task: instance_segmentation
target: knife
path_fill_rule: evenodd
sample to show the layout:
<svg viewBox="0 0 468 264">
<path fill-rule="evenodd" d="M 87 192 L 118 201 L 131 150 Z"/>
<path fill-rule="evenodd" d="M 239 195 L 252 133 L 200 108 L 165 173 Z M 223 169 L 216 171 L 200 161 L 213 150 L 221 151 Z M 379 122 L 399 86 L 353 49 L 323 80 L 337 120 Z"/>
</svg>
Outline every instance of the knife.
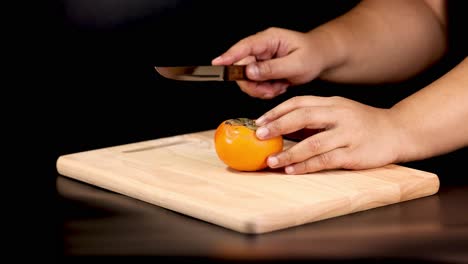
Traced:
<svg viewBox="0 0 468 264">
<path fill-rule="evenodd" d="M 179 66 L 167 67 L 155 66 L 156 71 L 161 75 L 168 79 L 188 81 L 229 81 L 244 80 L 248 80 L 245 71 L 246 65 L 237 65 L 221 66 L 217 65 L 215 66 Z"/>
</svg>

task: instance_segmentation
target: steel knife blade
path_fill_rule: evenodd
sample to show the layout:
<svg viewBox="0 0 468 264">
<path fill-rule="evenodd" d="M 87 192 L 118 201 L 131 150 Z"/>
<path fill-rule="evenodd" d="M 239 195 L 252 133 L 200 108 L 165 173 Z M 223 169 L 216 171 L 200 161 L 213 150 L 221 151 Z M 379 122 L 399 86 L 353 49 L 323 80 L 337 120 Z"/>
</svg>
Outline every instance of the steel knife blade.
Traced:
<svg viewBox="0 0 468 264">
<path fill-rule="evenodd" d="M 161 75 L 166 78 L 175 80 L 190 81 L 226 81 L 247 80 L 247 77 L 245 73 L 245 69 L 246 65 L 237 65 L 221 66 L 215 65 L 217 66 L 172 66 L 168 67 L 164 66 L 155 66 L 156 71 Z"/>
</svg>

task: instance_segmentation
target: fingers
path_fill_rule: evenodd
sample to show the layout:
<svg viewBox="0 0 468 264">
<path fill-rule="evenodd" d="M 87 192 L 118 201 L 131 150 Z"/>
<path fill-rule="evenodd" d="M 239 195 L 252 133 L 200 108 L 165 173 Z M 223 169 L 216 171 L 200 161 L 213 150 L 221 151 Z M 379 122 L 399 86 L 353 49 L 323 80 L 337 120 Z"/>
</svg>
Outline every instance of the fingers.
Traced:
<svg viewBox="0 0 468 264">
<path fill-rule="evenodd" d="M 275 97 L 286 92 L 288 86 L 289 88 L 289 83 L 285 81 L 265 82 L 238 81 L 237 83 L 241 90 L 246 93 L 253 97 L 264 99 L 270 99 Z"/>
<path fill-rule="evenodd" d="M 323 131 L 325 130 L 323 129 L 313 129 L 305 128 L 297 131 L 291 132 L 293 133 L 285 134 L 283 135 L 285 139 L 291 140 L 296 142 L 304 139 L 311 136 Z"/>
<path fill-rule="evenodd" d="M 257 81 L 274 80 L 287 79 L 291 79 L 302 72 L 303 66 L 299 64 L 301 61 L 293 52 L 287 56 L 260 61 L 254 62 L 247 65 L 246 70 L 247 77 L 251 80 Z"/>
<path fill-rule="evenodd" d="M 256 60 L 257 59 L 253 56 L 248 56 L 234 63 L 236 65 L 247 65 L 251 63 L 254 63 Z"/>
<path fill-rule="evenodd" d="M 312 157 L 302 162 L 296 163 L 285 167 L 285 172 L 288 174 L 302 174 L 314 172 L 331 169 L 342 168 L 348 167 L 349 161 L 350 155 L 348 155 L 348 149 L 344 148 L 338 148 L 331 151 L 322 153 Z"/>
<path fill-rule="evenodd" d="M 304 108 L 309 107 L 326 106 L 330 106 L 334 104 L 334 97 L 302 96 L 296 96 L 278 105 L 269 111 L 264 114 L 255 121 L 258 126 L 263 126 L 270 122 L 271 122 L 286 114 L 291 112 L 296 109 Z M 296 120 L 300 120 L 305 117 L 301 116 Z M 314 114 L 311 109 L 310 112 L 305 114 Z M 272 127 L 280 125 L 273 124 Z"/>
<path fill-rule="evenodd" d="M 315 106 L 313 107 L 304 107 L 293 110 L 271 122 L 265 125 L 260 127 L 256 130 L 256 134 L 259 139 L 266 139 L 282 135 L 289 134 L 304 128 L 313 129 L 322 129 L 331 127 L 335 119 L 331 109 L 326 106 Z"/>
<path fill-rule="evenodd" d="M 213 60 L 212 65 L 219 65 L 240 64 L 247 65 L 246 72 L 248 78 L 253 81 L 279 80 L 282 79 L 290 79 L 301 73 L 305 67 L 301 64 L 302 60 L 294 53 L 284 55 L 284 56 L 273 58 L 273 56 L 277 56 L 279 55 L 274 53 L 277 51 L 272 51 L 265 55 L 265 54 L 256 55 L 250 51 L 245 51 L 249 48 L 240 47 L 241 51 L 231 51 L 240 53 L 231 55 L 230 49 L 226 54 Z M 233 46 L 231 49 L 237 48 L 237 46 Z"/>
<path fill-rule="evenodd" d="M 225 65 L 236 64 L 242 61 L 247 67 L 246 72 L 249 79 L 256 81 L 286 79 L 303 72 L 304 68 L 302 56 L 294 52 L 299 48 L 298 42 L 299 34 L 291 31 L 282 29 L 271 28 L 266 30 L 245 38 L 236 43 L 224 53 L 211 61 L 213 65 Z M 247 64 L 245 58 L 254 58 L 254 60 L 249 59 Z"/>
<path fill-rule="evenodd" d="M 236 81 L 241 90 L 246 93 L 253 97 L 265 99 L 270 99 L 284 93 L 289 85 L 289 83 L 285 81 L 267 82 L 262 82 L 240 81 Z M 250 63 L 255 62 L 255 57 L 249 56 L 235 63 L 237 65 L 246 65 Z"/>
<path fill-rule="evenodd" d="M 273 168 L 284 167 L 293 164 L 298 164 L 306 162 L 308 159 L 312 159 L 315 157 L 329 158 L 330 151 L 341 148 L 346 146 L 346 138 L 337 136 L 335 131 L 323 131 L 298 143 L 286 150 L 275 155 L 270 156 L 267 160 L 268 165 Z M 320 162 L 327 161 L 322 164 L 318 164 L 321 166 L 335 166 L 334 160 L 331 161 L 327 160 L 318 160 Z"/>
<path fill-rule="evenodd" d="M 245 38 L 241 40 L 229 48 L 228 50 L 218 57 L 212 60 L 212 65 L 229 65 L 239 61 L 243 59 L 248 56 L 264 55 L 272 46 L 272 42 L 273 36 L 261 32 L 254 35 Z"/>
</svg>

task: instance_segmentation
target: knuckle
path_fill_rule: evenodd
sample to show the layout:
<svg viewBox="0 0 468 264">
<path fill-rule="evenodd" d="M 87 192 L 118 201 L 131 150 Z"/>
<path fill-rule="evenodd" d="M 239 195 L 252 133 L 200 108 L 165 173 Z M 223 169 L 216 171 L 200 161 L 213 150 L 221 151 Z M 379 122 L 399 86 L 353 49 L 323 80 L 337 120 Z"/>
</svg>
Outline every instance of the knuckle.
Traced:
<svg viewBox="0 0 468 264">
<path fill-rule="evenodd" d="M 268 120 L 274 119 L 277 115 L 277 113 L 275 109 L 273 109 L 269 111 L 264 114 L 265 119 Z"/>
<path fill-rule="evenodd" d="M 342 120 L 359 120 L 358 116 L 357 118 L 356 116 L 356 112 L 351 108 L 347 106 L 344 106 L 334 109 L 335 115 L 340 117 L 344 119 Z"/>
<path fill-rule="evenodd" d="M 255 97 L 259 96 L 256 94 L 254 89 L 251 89 L 248 84 L 242 81 L 239 81 L 237 82 L 240 89 L 240 90 L 249 95 Z"/>
<path fill-rule="evenodd" d="M 313 172 L 317 170 L 317 167 L 309 160 L 310 161 L 302 162 L 301 165 L 302 172 Z"/>
<path fill-rule="evenodd" d="M 266 33 L 270 33 L 268 34 L 272 33 L 275 33 L 280 29 L 277 27 L 269 27 L 263 31 Z"/>
<path fill-rule="evenodd" d="M 330 168 L 334 167 L 335 164 L 333 163 L 334 161 L 333 157 L 331 154 L 327 153 L 323 153 L 317 156 L 318 160 L 318 162 L 321 168 Z"/>
<path fill-rule="evenodd" d="M 309 172 L 309 170 L 308 163 L 306 162 L 299 162 L 301 163 L 294 164 L 294 170 L 296 174 L 300 174 Z"/>
<path fill-rule="evenodd" d="M 335 96 L 331 96 L 330 95 L 329 100 L 336 101 L 342 100 L 340 99 L 343 97 L 339 96 L 333 95 Z"/>
<path fill-rule="evenodd" d="M 355 169 L 359 168 L 359 163 L 356 159 L 350 158 L 348 158 L 341 163 L 341 167 L 345 169 Z"/>
<path fill-rule="evenodd" d="M 316 110 L 314 108 L 310 107 L 304 107 L 299 110 L 302 111 L 302 113 L 307 119 L 308 121 L 313 120 L 314 114 L 316 114 Z"/>
<path fill-rule="evenodd" d="M 289 150 L 287 150 L 282 153 L 281 154 L 279 158 L 280 159 L 280 163 L 284 166 L 288 165 L 294 162 L 294 154 Z"/>
<path fill-rule="evenodd" d="M 277 120 L 277 121 L 272 122 L 268 125 L 268 129 L 269 129 L 271 134 L 274 135 L 281 134 L 282 128 L 281 122 Z"/>
<path fill-rule="evenodd" d="M 273 74 L 273 70 L 271 64 L 271 63 L 264 61 L 266 62 L 260 63 L 258 65 L 259 72 L 261 76 L 271 76 Z"/>
<path fill-rule="evenodd" d="M 289 101 L 293 106 L 297 106 L 301 104 L 302 100 L 302 96 L 295 96 L 291 98 L 290 97 Z"/>
<path fill-rule="evenodd" d="M 279 118 L 281 111 L 276 108 L 273 108 L 268 111 L 263 115 L 269 124 L 271 124 L 277 122 L 279 121 L 275 121 L 278 116 Z M 275 126 L 277 126 L 276 124 Z"/>
<path fill-rule="evenodd" d="M 300 96 L 294 96 L 289 99 L 289 100 L 291 104 L 297 104 L 300 99 Z"/>
<path fill-rule="evenodd" d="M 308 150 L 315 154 L 315 153 L 319 153 L 321 149 L 322 145 L 322 143 L 320 139 L 316 137 L 312 136 L 313 137 L 309 137 L 306 141 Z"/>
<path fill-rule="evenodd" d="M 235 63 L 233 64 L 238 65 L 245 65 L 249 64 L 252 60 L 252 57 L 248 56 L 248 57 L 243 58 Z"/>
<path fill-rule="evenodd" d="M 333 103 L 339 104 L 343 102 L 345 99 L 344 97 L 340 96 L 330 96 L 329 99 L 330 102 Z"/>
</svg>

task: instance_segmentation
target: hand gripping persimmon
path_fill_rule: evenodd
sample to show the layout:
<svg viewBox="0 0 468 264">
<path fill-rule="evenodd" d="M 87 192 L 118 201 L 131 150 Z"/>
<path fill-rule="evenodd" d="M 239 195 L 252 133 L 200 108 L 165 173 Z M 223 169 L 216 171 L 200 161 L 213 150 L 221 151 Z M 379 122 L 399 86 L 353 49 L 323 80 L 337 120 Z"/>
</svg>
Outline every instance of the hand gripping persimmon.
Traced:
<svg viewBox="0 0 468 264">
<path fill-rule="evenodd" d="M 247 118 L 236 118 L 223 121 L 216 129 L 214 139 L 216 152 L 220 160 L 224 162 L 228 166 L 233 169 L 240 171 L 257 171 L 267 168 L 266 159 L 272 154 L 282 151 L 283 147 L 283 139 L 281 135 L 277 137 L 265 140 L 261 140 L 257 138 L 255 132 L 257 128 L 255 120 Z"/>
</svg>

